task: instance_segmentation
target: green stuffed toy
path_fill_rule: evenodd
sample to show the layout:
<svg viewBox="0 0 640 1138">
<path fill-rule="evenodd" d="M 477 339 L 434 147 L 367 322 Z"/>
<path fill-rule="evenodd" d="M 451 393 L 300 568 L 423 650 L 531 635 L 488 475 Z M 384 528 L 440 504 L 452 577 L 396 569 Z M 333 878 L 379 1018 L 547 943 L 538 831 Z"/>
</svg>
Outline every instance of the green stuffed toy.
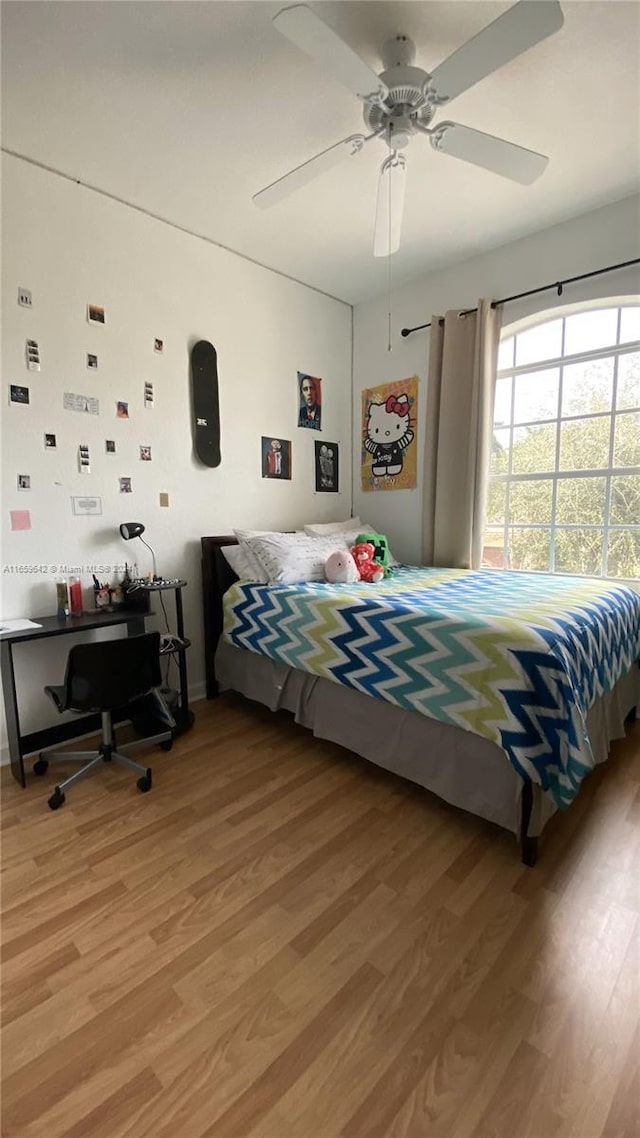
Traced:
<svg viewBox="0 0 640 1138">
<path fill-rule="evenodd" d="M 377 533 L 360 533 L 356 539 L 356 543 L 364 542 L 368 542 L 373 545 L 375 550 L 374 557 L 374 562 L 382 566 L 385 577 L 390 576 L 393 571 L 390 565 L 390 557 L 388 541 L 385 535 Z"/>
</svg>

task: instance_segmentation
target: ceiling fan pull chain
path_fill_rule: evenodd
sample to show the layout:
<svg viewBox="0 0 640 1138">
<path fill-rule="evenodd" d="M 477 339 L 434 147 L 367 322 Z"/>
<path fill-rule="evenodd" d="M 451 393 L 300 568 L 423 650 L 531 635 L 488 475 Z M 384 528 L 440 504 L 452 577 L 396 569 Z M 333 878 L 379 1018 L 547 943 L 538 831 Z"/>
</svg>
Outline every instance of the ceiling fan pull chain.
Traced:
<svg viewBox="0 0 640 1138">
<path fill-rule="evenodd" d="M 389 353 L 392 351 L 392 295 L 391 234 L 393 169 L 397 164 L 397 151 L 392 151 L 391 156 L 389 173 L 388 194 L 388 246 L 387 251 L 388 273 L 388 342 L 387 349 Z"/>
</svg>

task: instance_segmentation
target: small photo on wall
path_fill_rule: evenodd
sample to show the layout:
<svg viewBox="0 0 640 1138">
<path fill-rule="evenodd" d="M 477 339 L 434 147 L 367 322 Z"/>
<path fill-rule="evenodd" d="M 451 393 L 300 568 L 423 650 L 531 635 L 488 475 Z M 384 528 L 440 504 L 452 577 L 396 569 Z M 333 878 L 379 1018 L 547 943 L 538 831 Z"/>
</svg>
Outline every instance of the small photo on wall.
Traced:
<svg viewBox="0 0 640 1138">
<path fill-rule="evenodd" d="M 55 433 L 45 433 L 44 437 L 44 441 L 45 449 L 51 449 L 56 448 L 57 442 Z"/>
<path fill-rule="evenodd" d="M 111 440 L 107 439 L 105 442 L 105 452 L 108 454 L 116 454 L 116 445 L 115 440 Z"/>
<path fill-rule="evenodd" d="M 132 493 L 132 477 L 125 476 L 119 478 L 119 488 L 121 493 Z"/>
<path fill-rule="evenodd" d="M 154 352 L 158 353 L 162 353 L 164 348 L 163 340 L 155 337 L 154 342 Z"/>
<path fill-rule="evenodd" d="M 310 376 L 305 373 L 297 372 L 298 384 L 298 397 L 299 401 L 298 422 L 298 427 L 321 430 L 322 404 L 322 392 L 321 388 L 322 380 L 318 377 Z"/>
<path fill-rule="evenodd" d="M 78 448 L 78 465 L 79 473 L 84 474 L 90 474 L 91 470 L 90 463 L 90 454 L 88 444 L 80 444 Z"/>
<path fill-rule="evenodd" d="M 121 419 L 129 419 L 129 407 L 128 402 L 122 401 L 117 401 L 116 410 L 117 417 Z"/>
<path fill-rule="evenodd" d="M 140 461 L 151 461 L 152 457 L 151 450 L 151 446 L 140 446 Z"/>
<path fill-rule="evenodd" d="M 26 474 L 18 474 L 17 479 L 17 489 L 21 491 L 27 491 L 31 489 L 31 479 L 30 475 Z"/>
<path fill-rule="evenodd" d="M 316 492 L 322 492 L 335 493 L 339 492 L 339 449 L 337 443 L 315 441 L 314 445 L 315 451 L 315 486 Z"/>
<path fill-rule="evenodd" d="M 87 319 L 89 323 L 104 325 L 105 323 L 105 310 L 103 306 L 88 304 L 87 307 Z"/>
<path fill-rule="evenodd" d="M 291 479 L 291 441 L 282 439 L 263 436 L 261 440 L 262 460 L 262 477 L 276 479 Z"/>
<path fill-rule="evenodd" d="M 97 354 L 87 353 L 86 360 L 86 364 L 87 368 L 93 370 L 97 370 L 98 366 L 98 359 Z"/>
<path fill-rule="evenodd" d="M 144 387 L 144 404 L 145 408 L 150 409 L 154 407 L 154 393 L 153 384 L 150 382 L 145 382 Z"/>
<path fill-rule="evenodd" d="M 25 349 L 27 368 L 32 371 L 40 371 L 40 363 L 39 348 L 36 340 L 26 340 Z"/>
<path fill-rule="evenodd" d="M 10 402 L 13 403 L 26 405 L 30 403 L 29 388 L 24 386 L 11 384 L 10 387 Z"/>
</svg>

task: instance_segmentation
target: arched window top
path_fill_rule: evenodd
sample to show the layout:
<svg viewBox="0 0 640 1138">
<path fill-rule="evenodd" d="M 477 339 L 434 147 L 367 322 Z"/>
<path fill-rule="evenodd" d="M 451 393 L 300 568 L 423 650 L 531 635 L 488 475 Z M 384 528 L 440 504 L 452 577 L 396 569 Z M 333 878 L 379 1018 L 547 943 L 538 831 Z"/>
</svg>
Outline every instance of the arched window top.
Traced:
<svg viewBox="0 0 640 1138">
<path fill-rule="evenodd" d="M 503 325 L 498 365 L 500 371 L 592 352 L 599 352 L 640 341 L 640 296 L 628 296 L 568 305 L 539 313 L 509 325 Z"/>
</svg>

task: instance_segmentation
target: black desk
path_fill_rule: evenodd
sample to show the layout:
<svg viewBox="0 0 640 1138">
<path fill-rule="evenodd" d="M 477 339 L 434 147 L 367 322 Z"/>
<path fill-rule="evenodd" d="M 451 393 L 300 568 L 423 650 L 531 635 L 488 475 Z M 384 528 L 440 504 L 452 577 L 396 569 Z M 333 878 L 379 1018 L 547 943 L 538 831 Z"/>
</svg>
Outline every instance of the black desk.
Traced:
<svg viewBox="0 0 640 1138">
<path fill-rule="evenodd" d="M 153 614 L 128 611 L 88 613 L 80 617 L 69 617 L 63 620 L 50 616 L 32 618 L 40 627 L 0 634 L 0 663 L 12 774 L 22 787 L 26 786 L 23 756 L 52 746 L 76 736 L 100 729 L 100 715 L 79 716 L 69 721 L 25 735 L 21 735 L 13 662 L 13 648 L 15 644 L 34 641 L 46 638 L 126 624 L 128 637 L 145 632 L 145 617 Z"/>
</svg>

